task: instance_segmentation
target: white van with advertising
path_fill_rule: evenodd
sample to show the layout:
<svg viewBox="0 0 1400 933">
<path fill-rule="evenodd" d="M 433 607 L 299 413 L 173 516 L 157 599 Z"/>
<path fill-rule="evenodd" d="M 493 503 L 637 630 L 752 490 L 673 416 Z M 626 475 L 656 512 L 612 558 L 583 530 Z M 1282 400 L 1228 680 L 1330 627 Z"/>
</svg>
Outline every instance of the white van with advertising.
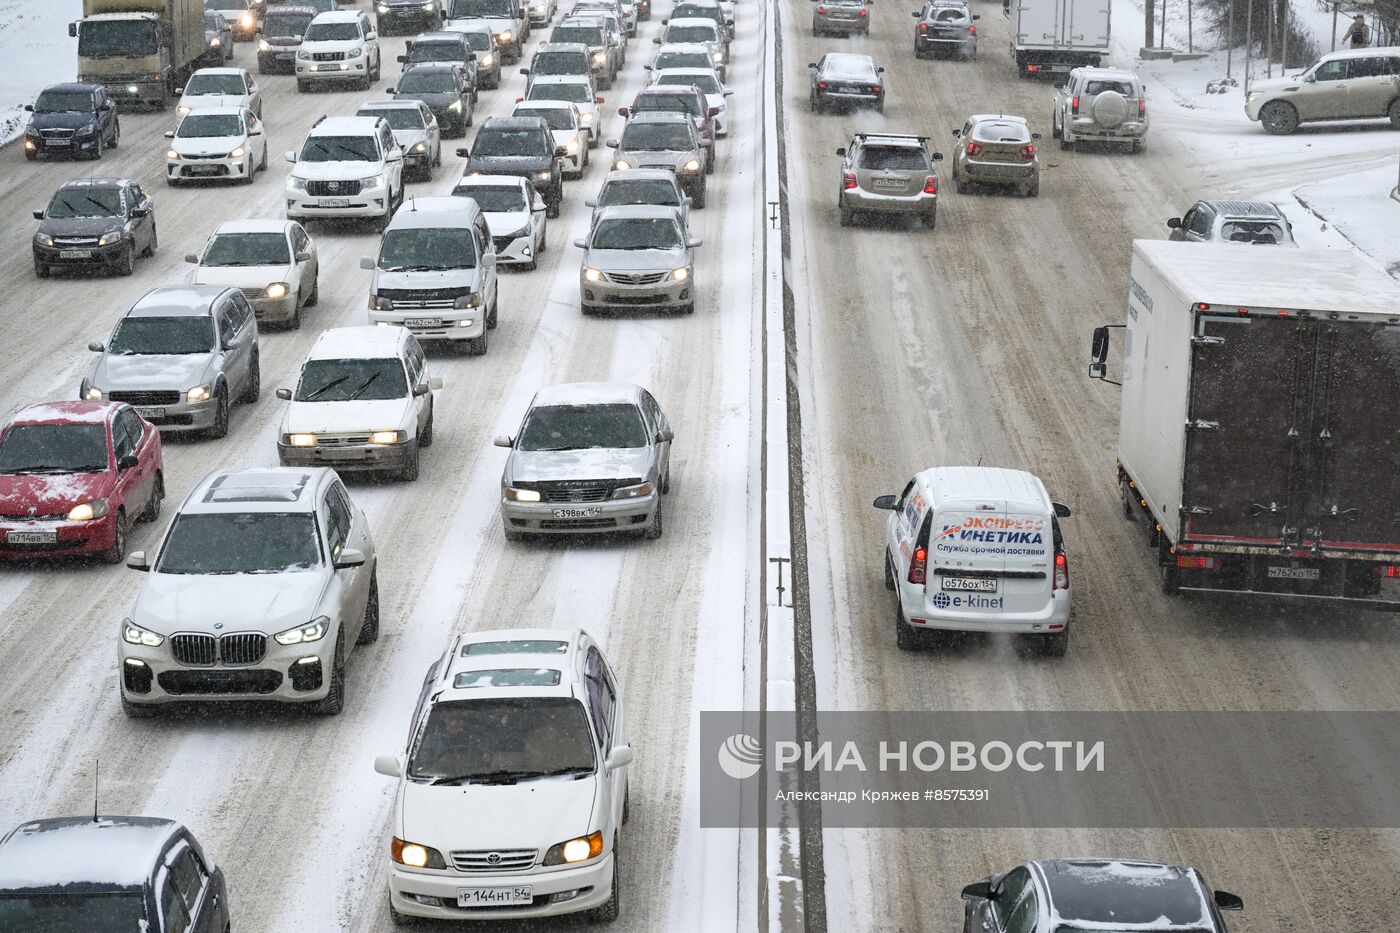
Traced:
<svg viewBox="0 0 1400 933">
<path fill-rule="evenodd" d="M 1071 611 L 1069 569 L 1058 519 L 1071 515 L 1068 507 L 1051 501 L 1040 479 L 1021 470 L 980 467 L 935 467 L 915 475 L 900 494 L 877 497 L 874 507 L 891 511 L 886 533 L 885 582 L 898 596 L 896 619 L 897 645 L 910 650 L 939 630 L 1037 635 L 1042 653 L 1062 657 L 1067 649 Z"/>
</svg>

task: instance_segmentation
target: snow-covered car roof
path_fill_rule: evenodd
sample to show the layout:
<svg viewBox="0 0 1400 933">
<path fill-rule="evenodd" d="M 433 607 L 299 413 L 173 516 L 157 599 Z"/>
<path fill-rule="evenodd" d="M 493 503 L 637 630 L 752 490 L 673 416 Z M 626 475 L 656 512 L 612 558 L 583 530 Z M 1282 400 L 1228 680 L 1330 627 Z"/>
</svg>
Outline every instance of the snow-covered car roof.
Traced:
<svg viewBox="0 0 1400 933">
<path fill-rule="evenodd" d="M 64 423 L 99 423 L 105 421 L 113 411 L 121 407 L 120 403 L 89 401 L 57 401 L 53 402 L 27 404 L 16 408 L 10 415 L 9 424 Z"/>
<path fill-rule="evenodd" d="M 317 14 L 312 24 L 331 23 L 352 23 L 357 22 L 360 14 L 357 10 L 338 10 L 324 12 Z"/>
<path fill-rule="evenodd" d="M 35 820 L 21 824 L 0 842 L 0 890 L 11 891 L 40 888 L 103 886 L 134 888 L 142 886 L 173 835 L 179 831 L 181 825 L 171 820 L 149 817 L 70 817 Z"/>
<path fill-rule="evenodd" d="M 323 118 L 313 126 L 309 133 L 311 137 L 333 135 L 371 135 L 376 134 L 380 117 L 337 116 Z"/>
<path fill-rule="evenodd" d="M 547 386 L 539 389 L 531 403 L 531 408 L 547 406 L 578 406 L 612 404 L 639 404 L 642 389 L 633 383 L 580 382 Z M 645 205 L 641 206 L 621 206 L 604 208 L 599 216 L 613 216 L 612 212 L 645 211 L 639 216 L 656 217 L 664 216 L 674 218 L 675 210 L 669 207 Z"/>
<path fill-rule="evenodd" d="M 271 219 L 255 219 L 226 220 L 216 228 L 214 235 L 252 233 L 286 233 L 293 225 L 294 221 Z"/>
<path fill-rule="evenodd" d="M 332 359 L 380 358 L 387 356 L 397 356 L 399 344 L 408 332 L 396 327 L 386 328 L 373 325 L 360 325 L 326 330 L 318 338 L 308 355 L 307 360 Z"/>
<path fill-rule="evenodd" d="M 451 657 L 439 680 L 443 689 L 436 699 L 449 701 L 505 696 L 576 696 L 583 690 L 578 676 L 579 656 L 584 636 L 583 630 L 537 629 L 506 629 L 474 633 L 454 639 Z M 493 674 L 509 676 L 518 685 L 504 686 Z M 522 683 L 518 675 L 522 673 L 532 675 Z"/>
<path fill-rule="evenodd" d="M 209 316 L 212 302 L 231 288 L 225 285 L 191 285 L 157 287 L 140 298 L 127 312 L 127 316 L 139 317 L 144 316 L 166 317 L 187 316 Z"/>
<path fill-rule="evenodd" d="M 180 513 L 275 512 L 313 512 L 317 506 L 315 491 L 332 471 L 327 467 L 261 467 L 236 470 L 215 470 L 206 475 L 192 490 L 180 507 Z"/>
</svg>

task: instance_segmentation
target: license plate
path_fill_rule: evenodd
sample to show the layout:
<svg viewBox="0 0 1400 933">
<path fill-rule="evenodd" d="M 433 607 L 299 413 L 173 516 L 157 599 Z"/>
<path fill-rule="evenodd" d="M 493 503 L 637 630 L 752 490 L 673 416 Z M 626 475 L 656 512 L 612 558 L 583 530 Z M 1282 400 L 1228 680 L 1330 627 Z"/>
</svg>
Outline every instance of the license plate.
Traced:
<svg viewBox="0 0 1400 933">
<path fill-rule="evenodd" d="M 477 888 L 458 888 L 458 907 L 479 907 L 509 905 L 529 905 L 533 903 L 533 893 L 532 886 L 517 886 L 511 887 Z"/>
<path fill-rule="evenodd" d="M 188 167 L 188 174 L 200 176 L 207 176 L 219 174 L 221 166 L 212 165 L 195 165 Z"/>
<path fill-rule="evenodd" d="M 84 259 L 91 258 L 92 254 L 92 250 L 86 249 L 73 249 L 69 250 L 60 250 L 60 258 L 65 259 Z"/>
<path fill-rule="evenodd" d="M 364 459 L 365 455 L 365 451 L 357 448 L 335 449 L 323 449 L 319 451 L 319 458 L 327 460 L 347 460 Z"/>
<path fill-rule="evenodd" d="M 337 208 L 348 207 L 350 202 L 348 198 L 323 198 L 318 200 L 318 207 L 327 208 Z"/>
<path fill-rule="evenodd" d="M 160 408 L 140 407 L 136 409 L 141 416 L 147 419 L 162 419 L 166 417 L 166 408 Z"/>
<path fill-rule="evenodd" d="M 48 146 L 62 147 L 71 145 L 71 139 L 49 139 L 45 141 Z"/>
<path fill-rule="evenodd" d="M 976 592 L 997 592 L 999 582 L 994 578 L 954 578 L 942 578 L 941 585 L 942 590 Z"/>
<path fill-rule="evenodd" d="M 874 180 L 874 187 L 879 188 L 903 188 L 906 183 L 903 179 L 898 179 L 878 178 Z"/>
<path fill-rule="evenodd" d="M 1272 579 L 1306 580 L 1313 581 L 1320 579 L 1320 568 L 1304 568 L 1292 567 L 1270 566 L 1267 571 L 1267 576 Z"/>
<path fill-rule="evenodd" d="M 409 327 L 428 328 L 437 328 L 442 326 L 443 322 L 441 318 L 409 318 L 405 320 L 405 325 Z"/>
<path fill-rule="evenodd" d="M 295 52 L 282 52 L 276 54 L 275 59 L 281 61 L 290 61 L 295 59 Z"/>
<path fill-rule="evenodd" d="M 563 519 L 586 518 L 598 517 L 601 510 L 598 508 L 583 508 L 581 509 L 554 509 L 553 514 L 555 518 Z"/>
<path fill-rule="evenodd" d="M 337 71 L 342 70 L 341 65 L 336 63 L 331 63 L 329 64 L 321 64 L 317 66 L 316 70 L 321 71 Z"/>
<path fill-rule="evenodd" d="M 56 531 L 8 531 L 6 538 L 8 544 L 56 544 Z"/>
</svg>

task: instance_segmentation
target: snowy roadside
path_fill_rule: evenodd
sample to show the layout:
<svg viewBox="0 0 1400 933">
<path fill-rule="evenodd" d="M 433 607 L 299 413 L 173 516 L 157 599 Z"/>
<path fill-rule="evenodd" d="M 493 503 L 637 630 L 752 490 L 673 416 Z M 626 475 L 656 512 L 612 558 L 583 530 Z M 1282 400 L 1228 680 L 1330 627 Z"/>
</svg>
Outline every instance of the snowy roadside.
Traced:
<svg viewBox="0 0 1400 933">
<path fill-rule="evenodd" d="M 67 35 L 67 24 L 81 17 L 81 0 L 0 0 L 0 53 L 5 79 L 0 85 L 0 147 L 21 136 L 28 119 L 23 107 L 34 99 L 45 86 L 74 78 L 76 71 L 76 41 Z"/>
<path fill-rule="evenodd" d="M 1400 201 L 1388 196 L 1397 186 L 1397 170 L 1393 162 L 1389 165 L 1297 187 L 1292 193 L 1298 204 L 1334 229 L 1358 250 L 1375 260 L 1390 276 L 1400 279 Z"/>
</svg>

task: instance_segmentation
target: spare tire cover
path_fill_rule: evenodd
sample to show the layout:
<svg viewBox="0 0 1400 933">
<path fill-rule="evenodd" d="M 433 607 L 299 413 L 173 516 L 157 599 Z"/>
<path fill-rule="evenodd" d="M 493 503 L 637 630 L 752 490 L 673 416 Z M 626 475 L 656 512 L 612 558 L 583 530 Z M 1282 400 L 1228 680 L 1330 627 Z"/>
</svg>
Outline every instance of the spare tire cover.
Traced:
<svg viewBox="0 0 1400 933">
<path fill-rule="evenodd" d="M 1106 128 L 1116 128 L 1126 120 L 1128 113 L 1128 105 L 1122 95 L 1115 91 L 1106 91 L 1096 96 L 1091 106 L 1091 113 L 1096 123 Z"/>
</svg>

